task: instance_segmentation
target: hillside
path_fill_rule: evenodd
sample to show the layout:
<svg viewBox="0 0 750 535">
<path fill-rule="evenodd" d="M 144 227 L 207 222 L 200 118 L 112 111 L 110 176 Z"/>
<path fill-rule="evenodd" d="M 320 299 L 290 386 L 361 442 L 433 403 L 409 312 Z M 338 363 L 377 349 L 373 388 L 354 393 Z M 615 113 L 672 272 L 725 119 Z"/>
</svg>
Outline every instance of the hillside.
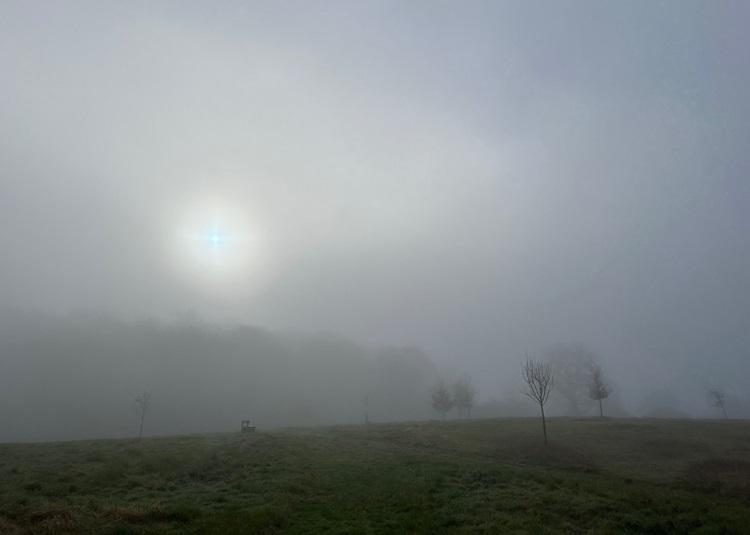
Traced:
<svg viewBox="0 0 750 535">
<path fill-rule="evenodd" d="M 2 445 L 0 450 L 0 533 L 312 533 L 458 532 L 741 533 L 750 525 L 750 423 L 740 422 L 629 420 L 551 420 L 551 446 L 543 447 L 536 419 L 407 423 L 296 429 L 250 435 L 226 434 L 158 438 Z"/>
<path fill-rule="evenodd" d="M 294 426 L 328 425 L 363 421 L 363 397 L 368 393 L 371 418 L 384 421 L 425 419 L 434 414 L 429 403 L 429 389 L 439 372 L 429 357 L 417 348 L 399 347 L 370 348 L 331 334 L 304 334 L 280 332 L 247 326 L 221 327 L 196 323 L 129 322 L 103 318 L 74 317 L 0 316 L 0 442 L 70 440 L 89 438 L 125 438 L 138 434 L 138 421 L 133 411 L 134 398 L 142 391 L 150 392 L 153 400 L 145 430 L 147 435 L 174 435 L 190 433 L 222 432 L 236 428 L 242 419 L 249 418 L 264 428 Z"/>
</svg>

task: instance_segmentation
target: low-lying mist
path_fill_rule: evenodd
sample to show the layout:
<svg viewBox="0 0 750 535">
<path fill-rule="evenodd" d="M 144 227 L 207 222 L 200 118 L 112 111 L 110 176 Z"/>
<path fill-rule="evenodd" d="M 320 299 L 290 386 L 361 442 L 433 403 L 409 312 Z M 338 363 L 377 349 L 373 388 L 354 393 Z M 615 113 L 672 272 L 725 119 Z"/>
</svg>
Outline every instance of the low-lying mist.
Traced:
<svg viewBox="0 0 750 535">
<path fill-rule="evenodd" d="M 439 417 L 430 406 L 430 390 L 441 378 L 456 378 L 457 370 L 439 370 L 427 354 L 417 347 L 367 347 L 337 335 L 279 332 L 248 326 L 223 327 L 196 322 L 128 321 L 89 316 L 60 317 L 14 314 L 4 316 L 0 336 L 0 441 L 25 441 L 134 436 L 139 432 L 134 400 L 142 392 L 151 394 L 151 404 L 145 418 L 144 435 L 155 435 L 238 430 L 241 421 L 247 419 L 260 428 L 329 424 L 417 420 Z M 560 346 L 544 354 L 557 368 L 555 395 L 550 402 L 550 414 L 560 416 L 593 416 L 598 412 L 578 377 L 586 350 L 572 346 Z M 493 391 L 479 391 L 472 417 L 532 416 L 537 408 L 516 389 L 498 388 Z M 605 406 L 608 416 L 648 416 L 685 417 L 669 390 L 658 390 L 641 401 L 637 414 L 624 408 L 620 400 L 621 388 L 615 387 Z M 749 414 L 747 401 L 731 399 L 733 418 Z"/>
<path fill-rule="evenodd" d="M 278 333 L 253 327 L 220 328 L 189 322 L 171 324 L 84 318 L 66 319 L 37 317 L 5 322 L 0 344 L 2 370 L 0 374 L 0 441 L 130 436 L 137 433 L 138 424 L 132 403 L 140 392 L 151 393 L 151 405 L 145 421 L 145 435 L 235 430 L 244 418 L 261 427 L 360 422 L 364 416 L 365 396 L 371 418 L 383 420 L 421 419 L 431 415 L 427 393 L 438 372 L 428 357 L 415 348 L 368 349 L 335 335 Z"/>
</svg>

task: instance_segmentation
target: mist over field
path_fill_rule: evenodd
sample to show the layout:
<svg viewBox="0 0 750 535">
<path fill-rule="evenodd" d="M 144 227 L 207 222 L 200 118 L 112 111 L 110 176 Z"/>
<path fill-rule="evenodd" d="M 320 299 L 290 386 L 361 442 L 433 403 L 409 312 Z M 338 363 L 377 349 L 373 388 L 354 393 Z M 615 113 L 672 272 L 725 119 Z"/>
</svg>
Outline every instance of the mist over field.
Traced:
<svg viewBox="0 0 750 535">
<path fill-rule="evenodd" d="M 138 432 L 138 420 L 132 409 L 136 394 L 150 392 L 152 399 L 144 432 L 149 436 L 239 430 L 239 421 L 249 418 L 260 428 L 341 424 L 424 420 L 438 417 L 430 403 L 430 392 L 436 381 L 460 378 L 465 369 L 441 368 L 419 347 L 367 347 L 334 334 L 286 333 L 245 326 L 219 327 L 186 320 L 174 323 L 151 321 L 130 322 L 81 316 L 62 318 L 57 317 L 5 315 L 0 340 L 3 363 L 0 379 L 0 441 L 63 440 L 102 437 L 130 437 Z M 609 417 L 720 417 L 706 398 L 706 391 L 699 381 L 683 385 L 687 392 L 670 385 L 655 388 L 643 398 L 634 399 L 623 383 L 612 381 L 613 389 L 604 406 Z M 519 372 L 514 376 L 516 388 L 480 390 L 473 417 L 534 417 L 536 408 L 523 396 Z M 581 417 L 596 415 L 596 405 L 578 385 L 561 375 L 547 411 L 549 415 Z M 748 398 L 731 392 L 727 402 L 733 418 L 750 417 Z M 575 356 L 584 349 L 577 345 L 550 347 L 543 355 L 552 359 Z"/>
<path fill-rule="evenodd" d="M 137 432 L 132 400 L 146 390 L 153 397 L 146 435 L 231 430 L 248 417 L 262 427 L 362 422 L 366 408 L 374 422 L 437 418 L 429 397 L 435 382 L 469 375 L 478 391 L 475 416 L 533 415 L 536 408 L 521 395 L 521 366 L 526 356 L 547 360 L 565 352 L 595 355 L 612 389 L 605 406 L 615 416 L 720 417 L 706 393 L 721 390 L 730 418 L 750 417 L 750 183 L 747 37 L 748 6 L 741 2 L 279 2 L 37 3 L 9 1 L 0 7 L 0 306 L 0 441 L 129 436 Z M 556 391 L 550 401 L 551 415 L 596 415 L 595 404 Z"/>
<path fill-rule="evenodd" d="M 0 0 L 0 535 L 349 534 L 744 534 L 750 523 L 750 2 L 741 0 L 74 0 L 58 1 Z"/>
</svg>

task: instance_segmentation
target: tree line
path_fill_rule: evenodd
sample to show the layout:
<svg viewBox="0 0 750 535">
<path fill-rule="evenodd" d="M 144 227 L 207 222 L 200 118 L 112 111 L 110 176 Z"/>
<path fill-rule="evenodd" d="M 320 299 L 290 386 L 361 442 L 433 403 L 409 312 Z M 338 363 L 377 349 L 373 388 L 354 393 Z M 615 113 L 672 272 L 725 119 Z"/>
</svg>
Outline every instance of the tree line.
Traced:
<svg viewBox="0 0 750 535">
<path fill-rule="evenodd" d="M 560 347 L 550 352 L 547 359 L 532 358 L 527 355 L 521 369 L 522 388 L 521 392 L 538 406 L 544 443 L 548 443 L 546 407 L 553 391 L 558 391 L 559 398 L 568 402 L 569 407 L 578 415 L 580 398 L 584 396 L 596 404 L 601 419 L 605 417 L 605 402 L 614 390 L 606 377 L 602 366 L 593 354 L 578 346 Z M 472 384 L 470 376 L 466 375 L 451 382 L 439 379 L 430 392 L 432 408 L 445 420 L 448 414 L 456 407 L 459 417 L 470 417 L 475 404 L 478 391 Z M 727 402 L 728 394 L 723 388 L 713 387 L 706 390 L 708 403 L 719 411 L 724 419 L 728 419 Z"/>
<path fill-rule="evenodd" d="M 438 380 L 430 392 L 432 408 L 445 419 L 452 409 L 457 408 L 459 418 L 463 417 L 470 418 L 472 409 L 475 404 L 478 390 L 473 386 L 470 375 L 465 375 L 449 383 L 442 379 Z M 545 408 L 555 386 L 555 367 L 549 362 L 532 358 L 527 355 L 521 371 L 523 386 L 522 390 L 523 394 L 539 406 L 544 442 L 548 442 Z M 598 403 L 600 417 L 604 418 L 603 400 L 607 399 L 611 392 L 611 388 L 605 379 L 601 365 L 591 357 L 586 364 L 585 380 L 589 398 Z"/>
<path fill-rule="evenodd" d="M 453 408 L 457 409 L 459 417 L 471 418 L 471 411 L 474 407 L 478 391 L 472 384 L 471 377 L 467 374 L 460 378 L 449 383 L 441 378 L 434 386 L 430 394 L 433 408 L 442 415 L 442 419 L 445 420 L 448 414 Z"/>
</svg>

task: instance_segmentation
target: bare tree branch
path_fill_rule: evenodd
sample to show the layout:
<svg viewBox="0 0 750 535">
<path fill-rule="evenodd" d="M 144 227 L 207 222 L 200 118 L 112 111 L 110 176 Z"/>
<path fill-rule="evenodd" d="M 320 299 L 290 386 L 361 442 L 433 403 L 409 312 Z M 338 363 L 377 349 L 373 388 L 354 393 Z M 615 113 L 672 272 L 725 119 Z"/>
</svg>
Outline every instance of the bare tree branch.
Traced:
<svg viewBox="0 0 750 535">
<path fill-rule="evenodd" d="M 469 418 L 471 417 L 471 411 L 475 404 L 475 399 L 477 394 L 477 390 L 472 384 L 471 378 L 467 373 L 463 377 L 453 382 L 453 395 L 456 406 L 459 412 L 459 416 L 464 415 Z"/>
<path fill-rule="evenodd" d="M 592 362 L 590 365 L 589 392 L 589 397 L 593 400 L 598 401 L 600 410 L 600 417 L 603 417 L 603 413 L 602 400 L 607 398 L 610 394 L 610 389 L 604 379 L 601 367 L 598 363 Z"/>
<path fill-rule="evenodd" d="M 151 394 L 148 392 L 143 392 L 136 397 L 134 401 L 134 408 L 139 418 L 140 423 L 139 432 L 139 439 L 142 438 L 145 417 L 150 407 L 151 403 Z"/>
<path fill-rule="evenodd" d="M 728 418 L 726 407 L 726 392 L 722 390 L 717 388 L 718 389 L 713 389 L 708 392 L 708 396 L 710 401 L 713 406 L 722 410 L 725 419 Z"/>
<path fill-rule="evenodd" d="M 524 394 L 539 404 L 541 412 L 545 445 L 548 443 L 546 428 L 546 420 L 544 411 L 544 407 L 548 400 L 554 386 L 554 375 L 552 367 L 547 363 L 530 359 L 527 355 L 525 364 L 522 371 L 523 378 L 526 384 Z"/>
<path fill-rule="evenodd" d="M 443 421 L 445 419 L 447 414 L 453 407 L 455 403 L 454 398 L 453 398 L 444 381 L 440 380 L 433 388 L 431 394 L 432 405 L 434 409 L 442 414 Z"/>
</svg>

